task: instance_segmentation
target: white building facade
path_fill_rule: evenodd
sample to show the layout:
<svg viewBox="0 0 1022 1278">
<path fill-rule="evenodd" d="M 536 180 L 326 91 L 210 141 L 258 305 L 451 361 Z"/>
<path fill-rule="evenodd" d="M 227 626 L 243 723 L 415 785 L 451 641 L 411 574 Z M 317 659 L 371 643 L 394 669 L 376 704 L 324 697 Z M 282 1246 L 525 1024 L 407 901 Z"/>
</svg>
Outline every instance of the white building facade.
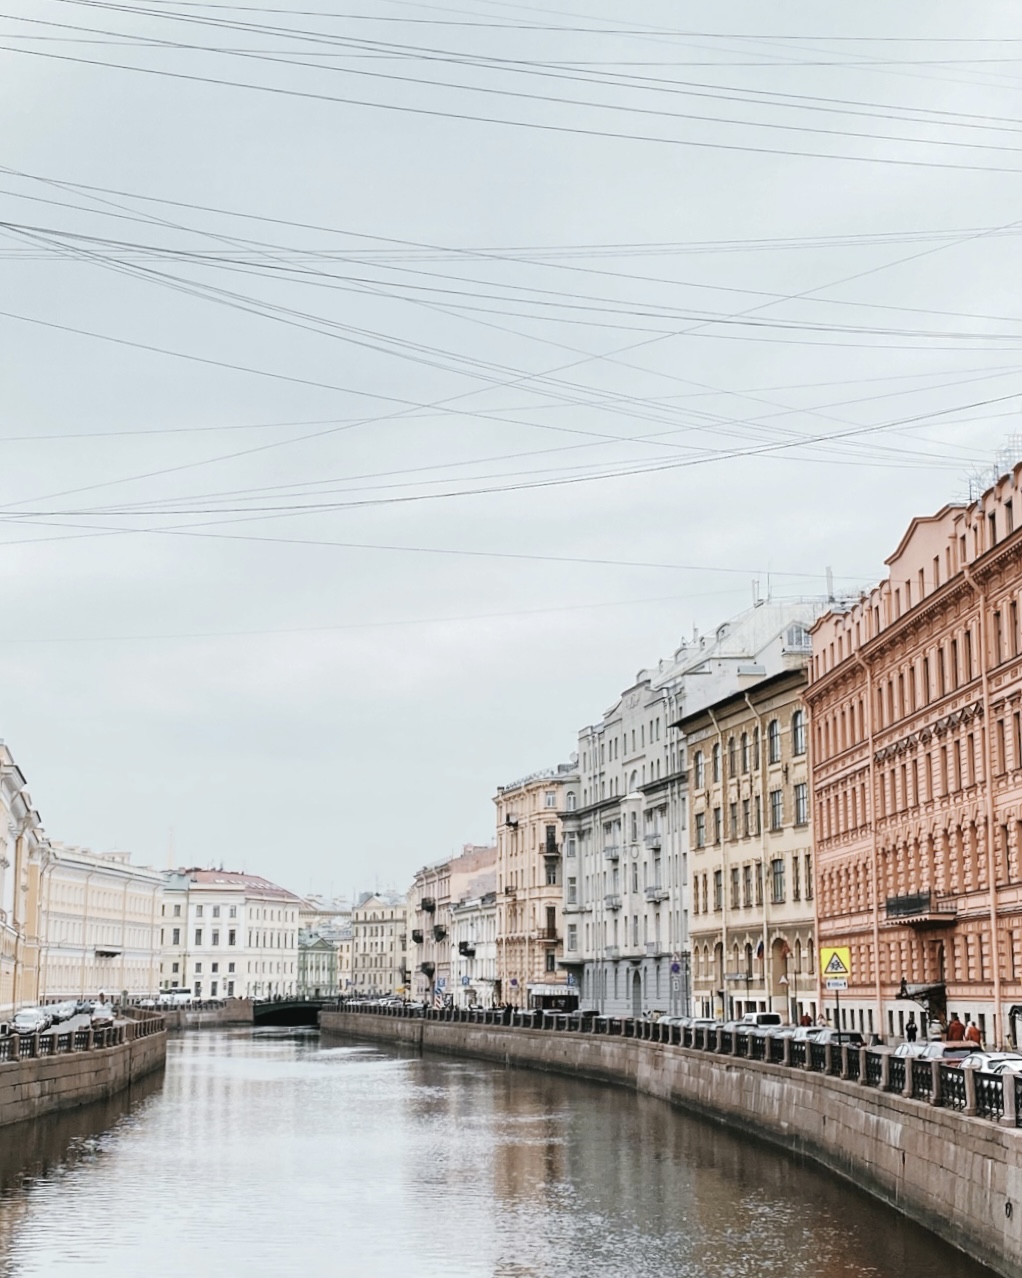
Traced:
<svg viewBox="0 0 1022 1278">
<path fill-rule="evenodd" d="M 452 929 L 452 995 L 455 1006 L 489 1008 L 495 1005 L 498 986 L 497 943 L 497 900 L 495 890 L 481 896 L 460 901 L 451 907 Z"/>
<path fill-rule="evenodd" d="M 39 1001 L 50 1002 L 99 994 L 138 996 L 156 993 L 160 980 L 161 949 L 159 936 L 164 879 L 160 871 L 132 865 L 127 852 L 96 853 L 83 848 L 50 841 L 45 850 L 40 892 Z"/>
<path fill-rule="evenodd" d="M 160 978 L 161 988 L 188 987 L 197 999 L 241 997 L 260 998 L 291 994 L 297 991 L 299 913 L 304 903 L 298 896 L 259 876 L 235 872 L 194 868 L 166 874 L 160 921 L 162 955 Z"/>
</svg>

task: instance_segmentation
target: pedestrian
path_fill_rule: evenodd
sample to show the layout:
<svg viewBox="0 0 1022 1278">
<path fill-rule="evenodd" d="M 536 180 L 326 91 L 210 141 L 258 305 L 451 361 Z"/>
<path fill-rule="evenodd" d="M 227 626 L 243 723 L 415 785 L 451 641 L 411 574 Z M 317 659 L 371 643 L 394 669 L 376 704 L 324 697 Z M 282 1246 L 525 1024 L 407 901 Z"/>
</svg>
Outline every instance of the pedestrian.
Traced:
<svg viewBox="0 0 1022 1278">
<path fill-rule="evenodd" d="M 918 1028 L 914 1019 L 914 1016 L 910 1014 L 909 1018 L 906 1024 L 905 1031 L 906 1041 L 910 1043 L 916 1042 Z"/>
<path fill-rule="evenodd" d="M 813 1024 L 811 1016 L 807 1013 L 803 1013 L 800 1019 L 800 1025 L 804 1027 L 809 1027 Z"/>
<path fill-rule="evenodd" d="M 978 1048 L 982 1046 L 982 1036 L 977 1024 L 967 1017 L 967 1021 L 964 1036 L 965 1041 L 972 1043 Z"/>
<path fill-rule="evenodd" d="M 957 1013 L 953 1013 L 947 1028 L 947 1041 L 952 1042 L 960 1042 L 964 1040 L 965 1036 L 965 1027 L 959 1018 Z"/>
</svg>

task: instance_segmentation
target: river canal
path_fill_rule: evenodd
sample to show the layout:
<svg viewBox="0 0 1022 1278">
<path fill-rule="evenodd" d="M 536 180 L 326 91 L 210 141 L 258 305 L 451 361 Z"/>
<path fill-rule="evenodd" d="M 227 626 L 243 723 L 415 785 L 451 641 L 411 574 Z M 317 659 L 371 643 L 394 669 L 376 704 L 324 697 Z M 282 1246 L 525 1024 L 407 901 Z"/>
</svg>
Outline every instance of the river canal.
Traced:
<svg viewBox="0 0 1022 1278">
<path fill-rule="evenodd" d="M 271 1278 L 323 1274 L 338 1278 L 748 1278 L 990 1278 L 990 1274 L 890 1211 L 811 1166 L 623 1090 L 532 1072 L 508 1072 L 490 1064 L 432 1058 L 283 1031 L 195 1033 L 171 1039 L 166 1076 L 115 1102 L 0 1133 L 0 1274 L 5 1278 Z"/>
</svg>

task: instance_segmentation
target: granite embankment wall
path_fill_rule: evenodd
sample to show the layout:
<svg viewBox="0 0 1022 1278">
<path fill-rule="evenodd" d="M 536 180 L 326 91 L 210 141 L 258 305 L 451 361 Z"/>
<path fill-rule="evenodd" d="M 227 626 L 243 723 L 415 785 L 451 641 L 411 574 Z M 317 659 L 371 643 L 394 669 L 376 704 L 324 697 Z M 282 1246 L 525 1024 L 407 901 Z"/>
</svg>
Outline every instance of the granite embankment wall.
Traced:
<svg viewBox="0 0 1022 1278">
<path fill-rule="evenodd" d="M 166 1057 L 166 1031 L 161 1029 L 134 1036 L 134 1026 L 128 1025 L 122 1042 L 108 1046 L 0 1061 L 0 1127 L 38 1118 L 57 1111 L 71 1109 L 112 1096 L 146 1075 L 163 1068 Z"/>
<path fill-rule="evenodd" d="M 636 1039 L 324 1011 L 320 1019 L 323 1032 L 500 1062 L 504 1065 L 545 1069 L 629 1087 L 758 1136 L 814 1160 L 865 1189 L 1007 1278 L 1022 1278 L 1022 1131 L 846 1080 L 806 1070 Z"/>
</svg>

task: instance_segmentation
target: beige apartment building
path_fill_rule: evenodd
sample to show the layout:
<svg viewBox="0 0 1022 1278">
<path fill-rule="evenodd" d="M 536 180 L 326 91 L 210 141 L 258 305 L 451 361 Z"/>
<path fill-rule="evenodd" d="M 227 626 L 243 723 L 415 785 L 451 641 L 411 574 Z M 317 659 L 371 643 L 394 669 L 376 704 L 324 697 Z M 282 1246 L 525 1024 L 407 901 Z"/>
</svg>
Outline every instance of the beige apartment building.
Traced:
<svg viewBox="0 0 1022 1278">
<path fill-rule="evenodd" d="M 164 879 L 159 871 L 132 865 L 128 852 L 95 853 L 84 848 L 51 841 L 45 849 L 40 894 L 41 915 L 39 1000 L 48 1002 L 99 994 L 139 996 L 154 993 L 159 989 L 161 952 L 159 935 Z"/>
<path fill-rule="evenodd" d="M 460 988 L 465 965 L 458 962 L 458 946 L 465 941 L 464 928 L 455 927 L 455 912 L 460 903 L 493 891 L 497 850 L 491 845 L 465 845 L 459 856 L 423 867 L 416 873 L 409 895 L 411 988 L 414 997 L 429 1002 L 441 999 L 459 1001 L 455 996 Z"/>
<path fill-rule="evenodd" d="M 832 610 L 814 626 L 811 682 L 806 695 L 812 722 L 812 792 L 818 867 L 818 934 L 820 944 L 850 947 L 851 986 L 841 1000 L 844 1023 L 900 1036 L 908 1014 L 940 1020 L 953 1012 L 976 1019 L 987 1043 L 1019 1038 L 1013 1010 L 1022 1007 L 1022 467 L 1019 463 L 973 503 L 945 506 L 933 516 L 914 519 L 888 563 L 890 575 L 851 607 Z"/>
<path fill-rule="evenodd" d="M 46 842 L 38 814 L 33 807 L 24 776 L 6 745 L 0 741 L 0 1016 L 37 1002 L 39 994 L 39 955 L 41 926 L 40 885 Z"/>
<path fill-rule="evenodd" d="M 561 814 L 577 806 L 579 773 L 574 762 L 545 769 L 499 788 L 495 797 L 497 825 L 497 973 L 499 985 L 495 1000 L 527 1007 L 529 986 L 568 984 L 561 961 L 564 956 L 563 891 Z"/>
<path fill-rule="evenodd" d="M 405 899 L 396 893 L 365 894 L 353 908 L 351 916 L 351 993 L 361 995 L 406 995 L 409 991 L 409 980 L 406 927 L 407 907 Z"/>
<path fill-rule="evenodd" d="M 809 806 L 806 714 L 801 699 L 806 683 L 806 655 L 792 652 L 786 661 L 788 667 L 770 677 L 745 674 L 742 689 L 680 720 L 676 725 L 686 736 L 690 762 L 689 915 L 694 1012 L 732 1019 L 754 1011 L 775 1011 L 794 1024 L 805 1014 L 815 1019 L 818 1011 L 814 931 L 814 877 Z"/>
</svg>

